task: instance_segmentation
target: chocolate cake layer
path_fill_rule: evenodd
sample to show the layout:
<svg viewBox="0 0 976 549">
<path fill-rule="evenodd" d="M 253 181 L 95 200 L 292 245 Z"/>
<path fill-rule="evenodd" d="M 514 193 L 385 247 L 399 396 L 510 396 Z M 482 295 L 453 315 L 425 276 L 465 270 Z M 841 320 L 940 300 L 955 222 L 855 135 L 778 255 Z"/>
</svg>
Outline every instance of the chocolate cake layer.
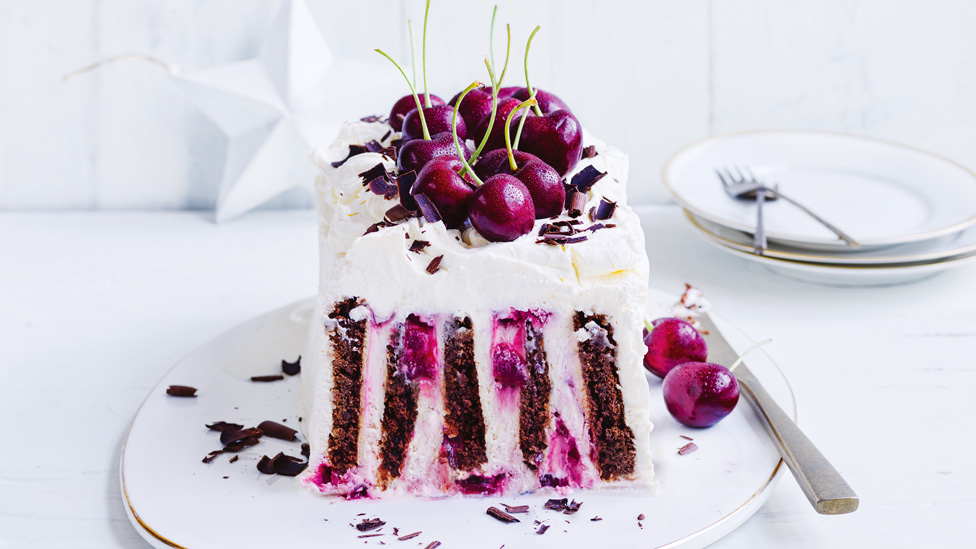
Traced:
<svg viewBox="0 0 976 549">
<path fill-rule="evenodd" d="M 598 326 L 591 330 L 588 338 L 579 342 L 578 348 L 588 399 L 587 419 L 590 426 L 592 443 L 596 445 L 598 467 L 603 481 L 634 473 L 636 455 L 633 432 L 626 424 L 624 417 L 625 412 L 616 364 L 616 346 L 613 336 L 613 328 L 606 316 L 598 314 L 590 315 L 577 311 L 574 321 L 574 330 L 584 329 L 591 321 Z"/>
<path fill-rule="evenodd" d="M 418 412 L 417 405 L 417 387 L 410 382 L 400 366 L 403 355 L 403 337 L 405 325 L 401 324 L 394 328 L 387 350 L 384 410 L 381 424 L 382 432 L 380 444 L 380 464 L 378 470 L 378 482 L 385 488 L 394 480 L 399 477 L 409 444 L 413 434 Z"/>
<path fill-rule="evenodd" d="M 525 352 L 528 375 L 527 383 L 521 387 L 520 396 L 519 441 L 524 461 L 530 469 L 537 470 L 543 459 L 547 446 L 546 427 L 549 421 L 549 404 L 551 389 L 548 366 L 542 333 L 541 329 L 536 327 L 531 317 L 525 320 Z"/>
<path fill-rule="evenodd" d="M 474 343 L 471 319 L 466 317 L 463 319 L 457 318 L 445 323 L 444 362 L 445 424 L 445 446 L 450 464 L 458 470 L 466 471 L 473 469 L 486 462 L 485 425 L 479 391 L 478 377 L 474 355 Z"/>
<path fill-rule="evenodd" d="M 333 359 L 332 363 L 334 384 L 332 390 L 333 409 L 332 414 L 333 426 L 329 438 L 328 457 L 333 470 L 340 474 L 355 466 L 358 460 L 358 442 L 360 426 L 360 400 L 366 328 L 366 320 L 354 321 L 349 318 L 350 311 L 361 304 L 357 298 L 350 298 L 343 301 L 337 302 L 328 316 L 334 323 L 327 331 L 332 345 Z"/>
</svg>

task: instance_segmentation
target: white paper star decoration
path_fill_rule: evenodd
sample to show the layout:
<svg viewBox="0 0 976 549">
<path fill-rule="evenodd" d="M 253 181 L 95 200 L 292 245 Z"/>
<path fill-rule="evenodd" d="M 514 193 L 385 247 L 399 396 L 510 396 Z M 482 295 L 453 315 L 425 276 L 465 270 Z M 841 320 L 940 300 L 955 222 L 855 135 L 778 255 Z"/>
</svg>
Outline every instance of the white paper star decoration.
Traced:
<svg viewBox="0 0 976 549">
<path fill-rule="evenodd" d="M 288 0 L 274 19 L 258 58 L 174 75 L 174 79 L 190 100 L 218 125 L 229 138 L 222 180 L 216 206 L 216 222 L 232 220 L 294 186 L 310 188 L 316 171 L 307 158 L 308 152 L 336 133 L 336 124 L 327 124 L 325 116 L 326 79 L 335 61 L 304 0 Z"/>
</svg>

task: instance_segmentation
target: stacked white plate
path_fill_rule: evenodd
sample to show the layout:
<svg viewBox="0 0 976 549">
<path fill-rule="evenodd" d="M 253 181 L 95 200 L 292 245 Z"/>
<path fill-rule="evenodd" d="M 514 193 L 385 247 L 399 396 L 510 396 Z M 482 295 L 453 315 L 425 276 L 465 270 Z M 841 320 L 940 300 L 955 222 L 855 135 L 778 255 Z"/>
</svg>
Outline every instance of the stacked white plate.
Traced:
<svg viewBox="0 0 976 549">
<path fill-rule="evenodd" d="M 680 150 L 663 168 L 664 185 L 682 206 L 693 227 L 707 241 L 725 251 L 756 262 L 788 276 L 816 282 L 844 285 L 876 285 L 901 283 L 928 277 L 944 270 L 976 260 L 976 173 L 955 162 L 914 148 L 871 138 L 823 132 L 799 131 L 758 131 L 714 137 Z M 780 190 L 855 238 L 861 245 L 853 249 L 822 225 L 786 201 L 767 201 L 763 208 L 768 247 L 762 256 L 752 252 L 757 213 L 755 201 L 733 198 L 726 194 L 714 170 L 731 167 L 747 167 L 764 185 L 778 184 Z"/>
</svg>

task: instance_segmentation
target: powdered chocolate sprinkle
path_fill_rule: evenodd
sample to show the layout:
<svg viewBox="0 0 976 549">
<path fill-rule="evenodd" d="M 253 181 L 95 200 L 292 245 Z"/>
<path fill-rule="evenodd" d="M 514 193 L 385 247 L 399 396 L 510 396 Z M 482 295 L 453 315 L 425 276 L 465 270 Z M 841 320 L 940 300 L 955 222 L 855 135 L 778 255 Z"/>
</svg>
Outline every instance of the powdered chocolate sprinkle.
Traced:
<svg viewBox="0 0 976 549">
<path fill-rule="evenodd" d="M 292 376 L 296 375 L 300 372 L 301 366 L 301 356 L 299 356 L 294 363 L 285 361 L 287 360 L 282 359 L 281 364 L 281 368 L 283 373 L 287 375 Z"/>
<path fill-rule="evenodd" d="M 429 274 L 435 274 L 439 269 L 440 264 L 442 259 L 443 259 L 443 255 L 440 255 L 431 260 L 426 269 Z"/>
<path fill-rule="evenodd" d="M 378 518 L 374 518 L 370 519 L 363 519 L 361 523 L 355 525 L 355 528 L 360 531 L 363 532 L 374 530 L 386 524 L 386 522 L 381 520 Z"/>
<path fill-rule="evenodd" d="M 591 165 L 590 165 L 572 177 L 571 183 L 578 191 L 584 193 L 589 190 L 592 186 L 605 176 L 606 176 L 606 172 L 601 172 Z"/>
<path fill-rule="evenodd" d="M 441 214 L 434 203 L 423 193 L 414 194 L 414 199 L 418 206 L 426 221 L 430 223 L 435 223 L 442 220 Z"/>
<path fill-rule="evenodd" d="M 267 420 L 260 423 L 257 427 L 267 436 L 287 441 L 295 441 L 296 430 L 270 420 Z"/>
<path fill-rule="evenodd" d="M 497 508 L 492 506 L 487 509 L 486 513 L 500 521 L 507 523 L 520 522 L 517 518 Z"/>
<path fill-rule="evenodd" d="M 698 446 L 693 442 L 689 442 L 689 443 L 681 447 L 678 451 L 678 455 L 685 455 L 693 452 L 697 450 Z"/>
<path fill-rule="evenodd" d="M 384 220 L 389 223 L 397 223 L 414 215 L 413 213 L 401 204 L 396 204 L 388 210 L 384 215 Z"/>
<path fill-rule="evenodd" d="M 172 385 L 168 387 L 166 392 L 168 395 L 178 397 L 196 397 L 197 388 L 192 387 L 188 386 L 176 385 Z"/>
<path fill-rule="evenodd" d="M 253 382 L 269 382 L 283 380 L 284 376 L 280 374 L 274 374 L 276 375 L 253 376 L 249 379 Z"/>
<path fill-rule="evenodd" d="M 413 533 L 398 537 L 398 540 L 403 541 L 409 540 L 414 538 L 418 536 L 422 533 L 422 531 L 418 531 Z"/>
<path fill-rule="evenodd" d="M 429 241 L 421 240 L 414 240 L 409 248 L 410 252 L 418 253 L 418 254 L 431 244 Z"/>
<path fill-rule="evenodd" d="M 601 220 L 605 220 L 609 219 L 613 216 L 616 206 L 616 202 L 609 201 L 602 197 L 596 212 L 596 219 Z"/>
</svg>

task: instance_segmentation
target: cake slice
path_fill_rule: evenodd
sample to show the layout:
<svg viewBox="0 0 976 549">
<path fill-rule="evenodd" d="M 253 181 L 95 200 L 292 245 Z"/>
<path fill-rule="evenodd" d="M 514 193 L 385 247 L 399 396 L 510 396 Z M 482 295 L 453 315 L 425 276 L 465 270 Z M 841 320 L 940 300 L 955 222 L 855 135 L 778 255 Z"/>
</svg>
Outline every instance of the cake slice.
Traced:
<svg viewBox="0 0 976 549">
<path fill-rule="evenodd" d="M 436 496 L 463 494 L 511 495 L 546 489 L 562 492 L 583 488 L 649 488 L 654 484 L 650 450 L 649 394 L 642 365 L 642 330 L 649 267 L 639 220 L 626 202 L 627 159 L 622 153 L 583 132 L 584 156 L 563 180 L 582 195 L 555 217 L 535 220 L 532 231 L 510 242 L 490 242 L 468 223 L 455 230 L 402 207 L 399 194 L 410 188 L 411 174 L 398 174 L 393 143 L 400 136 L 383 120 L 347 122 L 334 145 L 314 151 L 312 159 L 322 171 L 316 182 L 321 264 L 318 309 L 303 359 L 303 424 L 311 449 L 310 465 L 300 480 L 320 492 L 352 498 L 395 495 Z"/>
</svg>

